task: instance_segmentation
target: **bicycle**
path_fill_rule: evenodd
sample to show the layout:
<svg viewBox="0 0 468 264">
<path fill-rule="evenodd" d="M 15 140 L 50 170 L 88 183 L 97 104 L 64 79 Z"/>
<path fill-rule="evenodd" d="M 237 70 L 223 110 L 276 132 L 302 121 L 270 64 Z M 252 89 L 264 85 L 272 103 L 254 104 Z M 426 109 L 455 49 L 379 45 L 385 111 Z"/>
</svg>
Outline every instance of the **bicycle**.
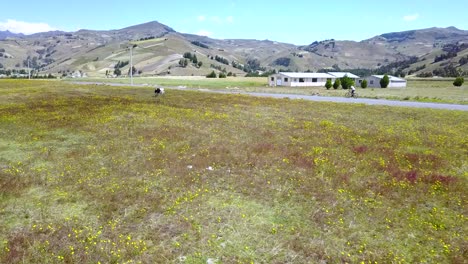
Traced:
<svg viewBox="0 0 468 264">
<path fill-rule="evenodd" d="M 345 95 L 345 97 L 350 98 L 350 97 L 357 98 L 358 98 L 358 93 L 356 92 L 354 92 L 354 95 L 353 95 L 351 90 L 349 90 Z"/>
</svg>

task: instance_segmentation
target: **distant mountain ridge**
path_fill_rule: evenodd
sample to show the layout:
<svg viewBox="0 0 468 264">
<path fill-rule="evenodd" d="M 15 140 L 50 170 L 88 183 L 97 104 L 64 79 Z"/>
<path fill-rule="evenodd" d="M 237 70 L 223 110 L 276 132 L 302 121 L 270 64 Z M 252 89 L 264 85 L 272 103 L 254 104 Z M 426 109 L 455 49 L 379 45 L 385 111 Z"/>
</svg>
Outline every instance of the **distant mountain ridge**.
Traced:
<svg viewBox="0 0 468 264">
<path fill-rule="evenodd" d="M 89 76 L 103 76 L 113 72 L 120 62 L 129 60 L 128 47 L 133 46 L 133 61 L 136 68 L 141 75 L 205 75 L 213 70 L 230 72 L 240 75 L 245 74 L 244 69 L 265 71 L 269 70 L 314 71 L 326 68 L 353 69 L 361 68 L 373 69 L 401 62 L 408 62 L 397 72 L 417 74 L 428 70 L 432 72 L 442 67 L 452 66 L 459 71 L 468 71 L 468 67 L 463 58 L 468 55 L 468 51 L 463 43 L 468 43 L 468 31 L 453 27 L 443 28 L 433 28 L 386 33 L 359 42 L 330 40 L 315 41 L 308 45 L 303 46 L 267 40 L 241 39 L 213 39 L 209 37 L 180 33 L 168 26 L 155 21 L 113 30 L 94 30 L 84 29 L 73 32 L 52 31 L 29 35 L 17 34 L 6 31 L 0 31 L 0 58 L 3 69 L 19 69 L 24 68 L 29 56 L 30 63 L 42 73 L 64 74 L 78 70 L 84 72 Z M 188 52 L 196 56 L 201 65 L 190 63 L 184 66 L 180 61 Z M 457 45 L 456 52 L 446 56 L 447 45 Z M 127 73 L 129 65 L 125 65 L 122 69 L 123 74 Z M 436 58 L 445 60 L 435 62 Z"/>
<path fill-rule="evenodd" d="M 25 36 L 24 34 L 20 33 L 19 34 L 11 32 L 7 30 L 5 31 L 0 31 L 0 40 L 2 40 L 11 37 L 9 38 L 14 37 L 21 37 Z"/>
</svg>

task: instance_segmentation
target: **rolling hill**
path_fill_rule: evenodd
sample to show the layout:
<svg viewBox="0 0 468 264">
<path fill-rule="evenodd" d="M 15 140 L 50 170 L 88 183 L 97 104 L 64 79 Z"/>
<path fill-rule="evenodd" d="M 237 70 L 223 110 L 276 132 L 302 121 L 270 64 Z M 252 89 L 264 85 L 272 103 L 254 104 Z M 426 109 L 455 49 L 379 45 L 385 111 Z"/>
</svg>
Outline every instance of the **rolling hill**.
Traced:
<svg viewBox="0 0 468 264">
<path fill-rule="evenodd" d="M 247 71 L 281 69 L 288 69 L 294 71 L 316 71 L 323 68 L 350 69 L 375 69 L 388 65 L 395 65 L 393 70 L 402 73 L 418 74 L 437 71 L 451 66 L 458 72 L 468 72 L 468 63 L 463 63 L 468 51 L 468 31 L 454 28 L 433 28 L 383 34 L 361 42 L 329 40 L 316 41 L 306 46 L 299 46 L 267 40 L 239 39 L 214 39 L 202 36 L 180 33 L 165 25 L 155 21 L 115 30 L 81 30 L 74 32 L 53 31 L 30 35 L 14 34 L 10 32 L 0 32 L 0 66 L 0 70 L 12 70 L 19 71 L 26 68 L 28 64 L 40 74 L 67 75 L 78 70 L 89 76 L 99 76 L 112 75 L 116 67 L 124 74 L 129 73 L 130 47 L 132 47 L 132 61 L 135 68 L 135 73 L 148 76 L 161 75 L 205 75 L 214 70 L 231 72 L 237 75 L 244 75 Z M 188 56 L 189 60 L 185 67 L 178 62 Z M 195 64 L 190 60 L 196 56 Z"/>
</svg>

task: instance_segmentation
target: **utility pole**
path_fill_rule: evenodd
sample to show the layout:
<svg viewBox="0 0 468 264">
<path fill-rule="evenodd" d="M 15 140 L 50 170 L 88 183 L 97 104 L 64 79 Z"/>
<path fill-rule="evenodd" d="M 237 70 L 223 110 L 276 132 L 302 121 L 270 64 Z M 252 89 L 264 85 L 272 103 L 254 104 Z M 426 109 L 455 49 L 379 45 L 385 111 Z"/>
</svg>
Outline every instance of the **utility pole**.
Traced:
<svg viewBox="0 0 468 264">
<path fill-rule="evenodd" d="M 30 69 L 29 56 L 27 60 L 28 64 L 28 79 L 30 79 Z"/>
<path fill-rule="evenodd" d="M 133 68 L 132 57 L 132 53 L 133 43 L 130 47 L 130 72 L 131 86 L 133 86 Z"/>
</svg>

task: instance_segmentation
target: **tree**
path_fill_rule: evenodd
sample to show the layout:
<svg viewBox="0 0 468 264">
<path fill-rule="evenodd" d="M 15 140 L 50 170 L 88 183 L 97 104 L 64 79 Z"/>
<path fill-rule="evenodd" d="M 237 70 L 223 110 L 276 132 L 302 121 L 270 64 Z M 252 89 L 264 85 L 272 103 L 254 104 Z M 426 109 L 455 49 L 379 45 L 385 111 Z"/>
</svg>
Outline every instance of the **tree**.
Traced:
<svg viewBox="0 0 468 264">
<path fill-rule="evenodd" d="M 183 58 L 179 60 L 179 64 L 180 66 L 185 68 L 188 64 L 188 59 L 185 59 Z"/>
<path fill-rule="evenodd" d="M 191 57 L 193 58 L 191 59 L 194 64 L 197 65 L 198 61 L 197 56 L 195 54 Z"/>
<path fill-rule="evenodd" d="M 185 52 L 183 56 L 184 58 L 192 60 L 192 54 L 189 52 Z"/>
<path fill-rule="evenodd" d="M 346 75 L 343 77 L 342 77 L 340 81 L 341 81 L 341 85 L 343 89 L 348 89 L 352 86 L 354 85 L 354 80 Z"/>
<path fill-rule="evenodd" d="M 120 68 L 116 68 L 114 71 L 114 73 L 116 76 L 120 76 L 121 75 L 121 71 Z"/>
<path fill-rule="evenodd" d="M 132 75 L 136 75 L 135 74 L 137 71 L 138 70 L 134 67 L 136 66 L 132 66 Z M 130 75 L 130 67 L 127 74 Z"/>
<path fill-rule="evenodd" d="M 331 88 L 332 86 L 332 84 L 331 79 L 327 79 L 325 86 L 327 90 Z"/>
<path fill-rule="evenodd" d="M 248 59 L 247 62 L 247 71 L 256 71 L 260 69 L 260 61 L 257 59 Z"/>
<path fill-rule="evenodd" d="M 458 87 L 462 86 L 464 82 L 464 78 L 462 77 L 457 77 L 453 83 L 453 85 Z"/>
<path fill-rule="evenodd" d="M 368 80 L 363 79 L 365 80 L 362 80 L 361 84 L 361 88 L 367 88 L 367 84 L 368 86 L 367 81 Z"/>
<path fill-rule="evenodd" d="M 205 77 L 210 78 L 216 78 L 217 76 L 215 72 L 213 71 Z"/>
<path fill-rule="evenodd" d="M 223 72 L 219 73 L 219 76 L 217 77 L 222 78 L 226 78 L 226 74 Z"/>
<path fill-rule="evenodd" d="M 200 68 L 203 64 L 203 62 L 202 61 L 198 61 L 197 66 L 198 64 L 198 68 Z"/>
<path fill-rule="evenodd" d="M 336 79 L 333 85 L 334 90 L 335 89 L 338 89 L 339 88 L 341 84 L 340 79 Z"/>
<path fill-rule="evenodd" d="M 390 82 L 388 75 L 384 75 L 382 79 L 380 80 L 380 84 L 381 88 L 387 88 Z"/>
</svg>

